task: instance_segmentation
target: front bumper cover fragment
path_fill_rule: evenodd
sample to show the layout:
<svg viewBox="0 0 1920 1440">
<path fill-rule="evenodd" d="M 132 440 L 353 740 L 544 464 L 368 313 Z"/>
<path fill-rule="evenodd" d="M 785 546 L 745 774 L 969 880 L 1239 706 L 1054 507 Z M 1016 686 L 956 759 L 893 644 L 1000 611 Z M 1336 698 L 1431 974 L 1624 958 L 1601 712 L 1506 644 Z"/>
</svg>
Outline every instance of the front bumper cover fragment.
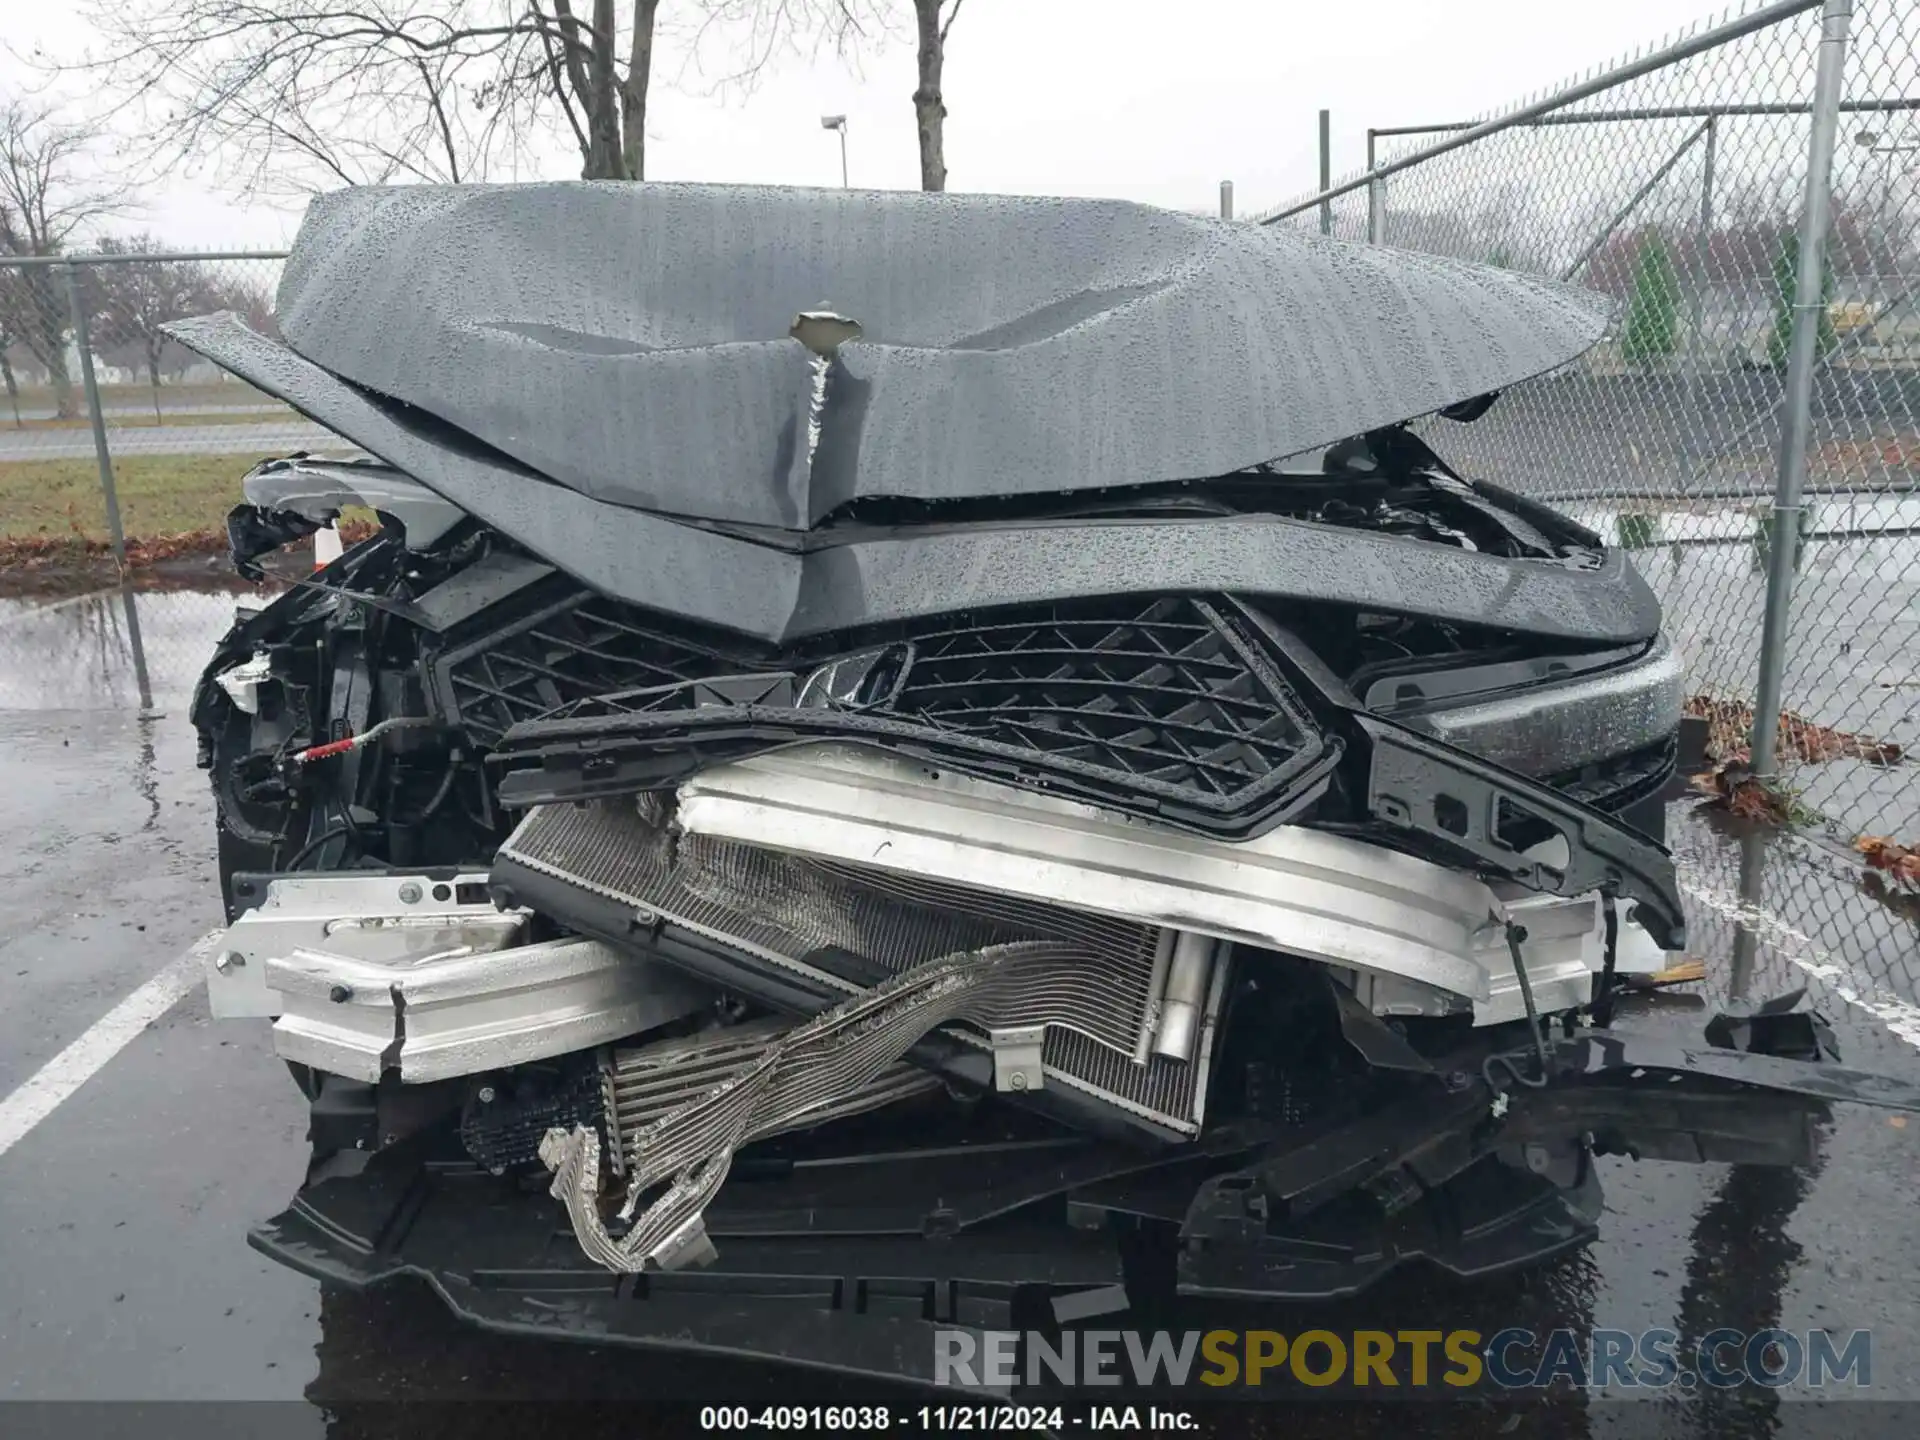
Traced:
<svg viewBox="0 0 1920 1440">
<path fill-rule="evenodd" d="M 1126 1288 L 1135 1305 L 1156 1303 L 1123 1262 L 1112 1217 L 1165 1221 L 1179 1232 L 1177 1291 L 1185 1296 L 1309 1300 L 1356 1293 L 1409 1259 L 1423 1258 L 1459 1275 L 1483 1275 L 1545 1259 L 1591 1239 L 1599 1205 L 1596 1179 L 1573 1142 L 1676 1160 L 1803 1165 L 1828 1101 L 1920 1112 L 1920 1086 L 1843 1066 L 1615 1033 L 1580 1031 L 1551 1045 L 1552 1076 L 1544 1088 L 1514 1082 L 1530 1051 L 1503 1068 L 1486 1045 L 1436 1060 L 1431 1072 L 1401 1078 L 1400 1102 L 1325 1124 L 1248 1121 L 1161 1156 L 1078 1138 L 928 1138 L 925 1149 L 844 1155 L 824 1169 L 793 1165 L 790 1155 L 748 1153 L 706 1216 L 708 1232 L 725 1240 L 716 1262 L 699 1270 L 611 1275 L 554 1226 L 553 1203 L 534 1177 L 493 1177 L 428 1137 L 353 1162 L 359 1172 L 317 1179 L 249 1239 L 258 1250 L 321 1280 L 360 1289 L 403 1274 L 422 1278 L 462 1317 L 491 1330 L 674 1352 L 784 1361 L 819 1372 L 909 1384 L 933 1384 L 932 1326 L 1010 1329 L 1029 1297 L 1062 1301 L 1054 1313 L 1073 1313 L 1074 1297 Z M 1195 1164 L 1220 1168 L 1195 1190 Z M 1331 1203 L 1356 1193 L 1371 1200 L 1358 1208 Z"/>
</svg>

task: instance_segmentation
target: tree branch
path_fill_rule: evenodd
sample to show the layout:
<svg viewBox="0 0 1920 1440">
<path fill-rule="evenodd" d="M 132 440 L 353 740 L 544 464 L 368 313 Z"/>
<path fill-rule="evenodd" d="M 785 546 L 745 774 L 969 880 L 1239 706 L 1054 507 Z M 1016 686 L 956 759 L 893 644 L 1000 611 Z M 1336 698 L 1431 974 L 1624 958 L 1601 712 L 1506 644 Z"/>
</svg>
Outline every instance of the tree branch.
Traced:
<svg viewBox="0 0 1920 1440">
<path fill-rule="evenodd" d="M 400 173 L 432 181 L 483 178 L 491 165 L 524 151 L 531 124 L 561 120 L 568 91 L 563 68 L 544 62 L 553 53 L 591 53 L 590 29 L 580 26 L 570 38 L 540 12 L 540 0 L 348 0 L 339 3 L 276 4 L 269 0 L 82 0 L 82 9 L 107 41 L 76 60 L 51 67 L 55 74 L 82 78 L 121 109 L 141 107 L 137 167 L 160 175 L 188 163 L 212 163 L 247 187 L 300 190 Z"/>
<path fill-rule="evenodd" d="M 645 127 L 650 86 L 655 22 L 659 0 L 634 0 L 632 31 L 626 76 L 621 86 L 621 141 L 623 169 L 628 178 L 638 181 L 645 177 Z"/>
<path fill-rule="evenodd" d="M 461 178 L 459 158 L 443 104 L 439 86 L 435 79 L 428 71 L 424 58 L 416 57 L 416 64 L 434 116 L 437 120 L 448 163 L 448 179 L 453 183 L 460 183 Z"/>
<path fill-rule="evenodd" d="M 54 122 L 49 108 L 16 100 L 0 103 L 0 241 L 11 254 L 48 255 L 60 253 L 77 231 L 91 222 L 124 212 L 130 205 L 127 187 L 84 175 L 86 156 L 98 137 L 82 127 Z"/>
<path fill-rule="evenodd" d="M 587 136 L 576 113 L 566 85 L 561 78 L 561 62 L 552 45 L 553 36 L 547 28 L 541 26 L 537 32 L 545 53 L 550 86 L 558 99 L 566 119 L 574 135 L 583 158 L 587 155 L 590 147 Z"/>
<path fill-rule="evenodd" d="M 583 28 L 573 13 L 568 0 L 554 0 L 557 19 L 566 48 L 564 58 L 568 78 L 583 113 L 585 140 L 582 150 L 584 175 L 592 175 L 597 167 L 601 140 L 595 113 L 592 88 L 582 50 L 589 59 L 593 53 L 590 47 L 583 46 L 577 37 Z"/>
</svg>

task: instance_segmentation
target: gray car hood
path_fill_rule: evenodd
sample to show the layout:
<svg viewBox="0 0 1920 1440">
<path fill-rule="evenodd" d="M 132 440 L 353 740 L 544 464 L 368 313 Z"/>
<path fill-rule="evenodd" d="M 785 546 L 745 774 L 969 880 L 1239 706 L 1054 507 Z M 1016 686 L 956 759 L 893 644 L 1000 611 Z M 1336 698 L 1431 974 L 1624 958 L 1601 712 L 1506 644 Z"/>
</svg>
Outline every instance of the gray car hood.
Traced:
<svg viewBox="0 0 1920 1440">
<path fill-rule="evenodd" d="M 371 396 L 225 313 L 168 325 L 172 337 L 399 469 L 583 582 L 620 600 L 780 644 L 877 623 L 948 612 L 1096 595 L 1207 592 L 1340 603 L 1605 646 L 1645 640 L 1657 631 L 1660 614 L 1656 598 L 1619 549 L 1607 551 L 1597 569 L 1576 568 L 1275 516 L 909 527 L 879 538 L 820 531 L 821 547 L 808 553 L 599 500 L 559 485 L 415 409 Z"/>
<path fill-rule="evenodd" d="M 279 290 L 277 322 L 288 347 L 321 370 L 437 419 L 587 498 L 664 515 L 804 531 L 849 501 L 877 496 L 935 501 L 1073 491 L 1211 476 L 1295 454 L 1516 383 L 1569 361 L 1601 335 L 1606 303 L 1586 291 L 1498 269 L 1108 201 L 680 185 L 579 183 L 350 189 L 312 203 Z M 820 308 L 856 320 L 862 333 L 822 362 L 788 335 L 797 313 Z"/>
</svg>

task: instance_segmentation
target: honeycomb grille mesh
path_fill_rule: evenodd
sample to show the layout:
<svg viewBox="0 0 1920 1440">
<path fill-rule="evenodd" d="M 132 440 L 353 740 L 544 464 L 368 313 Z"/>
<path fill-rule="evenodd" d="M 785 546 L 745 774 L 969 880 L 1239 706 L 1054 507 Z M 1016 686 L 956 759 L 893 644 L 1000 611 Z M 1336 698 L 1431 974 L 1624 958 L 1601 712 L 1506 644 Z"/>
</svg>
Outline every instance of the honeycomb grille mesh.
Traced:
<svg viewBox="0 0 1920 1440">
<path fill-rule="evenodd" d="M 830 713 L 953 752 L 1069 770 L 1119 796 L 1154 795 L 1216 812 L 1258 802 L 1320 758 L 1325 741 L 1300 700 L 1259 651 L 1234 632 L 1211 601 L 1186 596 L 1122 596 L 966 613 L 818 642 L 785 654 L 727 655 L 622 603 L 581 591 L 452 650 L 435 663 L 442 694 L 472 741 L 492 750 L 512 727 L 532 724 L 515 741 L 561 741 L 639 716 L 669 749 L 681 738 L 676 727 L 718 719 L 712 707 L 722 694 L 818 724 Z M 850 658 L 884 652 L 891 658 L 879 669 L 899 680 L 887 694 L 822 696 L 811 680 Z"/>
<path fill-rule="evenodd" d="M 1142 779 L 1225 799 L 1294 762 L 1311 740 L 1308 724 L 1271 677 L 1259 674 L 1207 605 L 1184 597 L 1163 597 L 1115 614 L 1115 600 L 1096 608 L 1062 607 L 1035 615 L 1018 614 L 914 634 L 914 661 L 890 709 L 934 728 L 1025 748 Z"/>
<path fill-rule="evenodd" d="M 673 637 L 648 624 L 641 611 L 582 588 L 443 656 L 438 663 L 443 691 L 470 740 L 489 748 L 515 724 L 538 717 L 583 698 L 615 690 L 680 683 L 738 667 L 697 644 Z"/>
</svg>

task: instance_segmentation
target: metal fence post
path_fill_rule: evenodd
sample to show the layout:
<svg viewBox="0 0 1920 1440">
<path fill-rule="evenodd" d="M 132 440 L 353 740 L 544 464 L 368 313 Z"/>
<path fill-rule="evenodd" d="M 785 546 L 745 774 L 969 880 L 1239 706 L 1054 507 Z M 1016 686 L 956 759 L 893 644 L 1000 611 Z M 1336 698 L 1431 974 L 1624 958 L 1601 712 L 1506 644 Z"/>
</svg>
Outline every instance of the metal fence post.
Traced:
<svg viewBox="0 0 1920 1440">
<path fill-rule="evenodd" d="M 1367 228 L 1367 240 L 1369 244 L 1383 244 L 1385 198 L 1384 193 L 1384 182 L 1376 173 L 1376 132 L 1371 128 L 1367 131 L 1366 156 L 1368 209 Z"/>
<path fill-rule="evenodd" d="M 1728 990 L 1729 1001 L 1746 1001 L 1750 997 L 1758 964 L 1760 933 L 1754 919 L 1761 911 L 1769 845 L 1772 838 L 1766 830 L 1757 827 L 1744 832 L 1740 839 L 1740 858 L 1737 891 L 1741 906 L 1735 922 Z"/>
<path fill-rule="evenodd" d="M 121 591 L 131 654 L 142 711 L 150 713 L 154 709 L 137 608 L 128 579 L 125 542 L 102 407 L 94 365 L 78 267 L 68 264 L 64 270 L 74 342 L 81 368 L 111 545 L 122 582 Z"/>
<path fill-rule="evenodd" d="M 1830 185 L 1853 0 L 1825 0 L 1810 135 L 1808 172 L 1801 225 L 1782 430 L 1768 550 L 1769 565 L 1751 747 L 1751 764 L 1755 775 L 1770 776 L 1777 770 L 1776 746 L 1809 439 L 1812 380 L 1822 312 L 1826 307 L 1823 280 L 1831 201 Z"/>
<path fill-rule="evenodd" d="M 1330 110 L 1322 108 L 1318 113 L 1319 179 L 1319 189 L 1324 194 L 1332 185 L 1331 164 Z M 1319 220 L 1320 232 L 1323 236 L 1330 235 L 1332 230 L 1332 210 L 1330 201 L 1322 200 L 1319 209 Z"/>
<path fill-rule="evenodd" d="M 1711 234 L 1713 219 L 1715 172 L 1717 159 L 1718 131 L 1718 116 L 1709 116 L 1703 151 L 1703 168 L 1701 210 L 1701 224 L 1703 236 Z"/>
<path fill-rule="evenodd" d="M 1230 220 L 1234 218 L 1234 188 L 1232 180 L 1224 180 L 1220 182 L 1219 201 L 1219 214 L 1221 219 Z"/>
</svg>

